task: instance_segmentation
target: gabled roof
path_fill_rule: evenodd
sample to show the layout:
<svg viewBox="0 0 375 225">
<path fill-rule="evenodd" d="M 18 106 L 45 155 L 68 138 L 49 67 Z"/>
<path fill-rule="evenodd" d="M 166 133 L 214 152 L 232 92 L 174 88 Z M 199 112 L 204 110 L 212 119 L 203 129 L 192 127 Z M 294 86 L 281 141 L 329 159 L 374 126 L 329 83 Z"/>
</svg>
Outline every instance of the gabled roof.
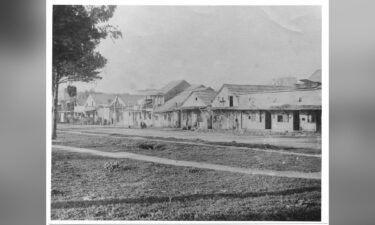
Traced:
<svg viewBox="0 0 375 225">
<path fill-rule="evenodd" d="M 300 81 L 307 82 L 311 81 L 314 82 L 322 83 L 322 78 L 321 69 L 316 70 L 312 75 L 311 74 L 309 78 L 305 79 L 301 79 Z"/>
<path fill-rule="evenodd" d="M 100 93 L 92 93 L 91 92 L 90 97 L 91 95 L 97 105 L 106 106 L 110 105 L 110 104 L 115 97 L 117 95 L 112 94 Z"/>
<path fill-rule="evenodd" d="M 183 80 L 175 80 L 177 81 L 172 81 L 167 84 L 161 88 L 159 89 L 147 89 L 138 91 L 137 94 L 142 95 L 146 95 L 150 96 L 155 95 L 164 95 L 171 91 L 176 87 L 180 85 L 190 86 L 190 85 L 187 81 Z"/>
<path fill-rule="evenodd" d="M 77 95 L 76 100 L 76 104 L 79 106 L 83 106 L 85 103 L 87 99 L 87 97 L 79 95 Z"/>
<path fill-rule="evenodd" d="M 228 84 L 223 84 L 223 85 L 218 92 L 219 93 L 223 88 L 227 88 L 229 92 L 235 95 L 241 95 L 253 93 L 258 92 L 271 91 L 282 90 L 286 90 L 291 89 L 291 87 L 285 86 L 265 85 L 248 85 Z"/>
<path fill-rule="evenodd" d="M 179 94 L 174 97 L 166 102 L 165 103 L 164 105 L 160 106 L 155 109 L 156 112 L 164 112 L 173 111 L 179 108 L 190 95 L 193 91 L 195 91 L 207 89 L 208 88 L 203 85 L 192 85 L 186 89 Z"/>
<path fill-rule="evenodd" d="M 170 82 L 159 90 L 159 91 L 161 94 L 165 94 L 167 93 L 176 87 L 182 84 L 189 85 L 190 85 L 187 81 L 183 80 L 175 80 L 177 81 L 172 81 Z"/>
<path fill-rule="evenodd" d="M 309 78 L 309 80 L 316 82 L 320 82 L 320 83 L 322 82 L 322 78 L 321 69 L 319 69 L 315 71 Z"/>
<path fill-rule="evenodd" d="M 201 90 L 192 92 L 197 96 L 197 97 L 203 101 L 206 106 L 211 105 L 212 100 L 215 98 L 216 94 L 216 92 L 212 89 L 207 89 L 205 90 Z"/>
<path fill-rule="evenodd" d="M 117 95 L 119 99 L 121 99 L 127 106 L 132 105 L 134 105 L 138 103 L 138 101 L 143 99 L 144 97 L 145 99 L 145 95 L 139 95 L 123 94 L 119 94 L 121 95 Z"/>
</svg>

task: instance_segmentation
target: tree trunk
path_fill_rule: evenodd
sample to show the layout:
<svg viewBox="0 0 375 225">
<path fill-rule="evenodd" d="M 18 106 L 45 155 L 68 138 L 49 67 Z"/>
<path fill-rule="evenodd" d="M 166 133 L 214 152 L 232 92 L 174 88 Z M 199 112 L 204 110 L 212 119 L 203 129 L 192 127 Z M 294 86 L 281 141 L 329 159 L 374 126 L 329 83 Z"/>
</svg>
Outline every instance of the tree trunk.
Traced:
<svg viewBox="0 0 375 225">
<path fill-rule="evenodd" d="M 58 88 L 59 86 L 58 79 L 56 78 L 53 81 L 53 116 L 53 123 L 52 138 L 53 140 L 57 138 L 57 128 L 58 110 Z M 56 75 L 55 77 L 57 77 L 57 74 Z"/>
</svg>

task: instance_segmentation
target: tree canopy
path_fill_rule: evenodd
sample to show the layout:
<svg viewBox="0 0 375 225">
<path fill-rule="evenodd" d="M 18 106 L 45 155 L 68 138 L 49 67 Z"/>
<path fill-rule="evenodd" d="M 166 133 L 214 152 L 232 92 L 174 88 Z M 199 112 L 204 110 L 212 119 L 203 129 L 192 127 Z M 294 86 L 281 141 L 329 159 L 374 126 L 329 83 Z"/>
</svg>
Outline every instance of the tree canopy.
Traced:
<svg viewBox="0 0 375 225">
<path fill-rule="evenodd" d="M 111 38 L 117 38 L 122 36 L 121 32 L 115 27 L 105 23 L 112 17 L 115 10 L 115 6 L 102 6 L 96 7 L 92 6 L 72 5 L 56 5 L 53 9 L 53 65 L 55 82 L 60 83 L 78 81 L 87 82 L 102 78 L 98 74 L 100 73 L 99 69 L 104 67 L 107 61 L 99 52 L 95 51 L 96 46 L 99 44 L 101 39 L 105 39 L 109 34 Z"/>
<path fill-rule="evenodd" d="M 53 57 L 52 86 L 54 101 L 53 109 L 54 113 L 54 117 L 52 137 L 54 139 L 58 136 L 56 135 L 58 111 L 58 90 L 61 83 L 71 83 L 76 81 L 89 82 L 97 79 L 101 79 L 99 69 L 103 68 L 108 61 L 95 49 L 102 39 L 104 39 L 108 36 L 115 39 L 122 36 L 121 32 L 115 27 L 106 23 L 112 17 L 116 7 L 114 6 L 93 6 L 71 5 L 55 5 L 53 8 Z M 69 96 L 75 96 L 77 91 L 75 87 L 70 85 L 69 88 Z"/>
</svg>

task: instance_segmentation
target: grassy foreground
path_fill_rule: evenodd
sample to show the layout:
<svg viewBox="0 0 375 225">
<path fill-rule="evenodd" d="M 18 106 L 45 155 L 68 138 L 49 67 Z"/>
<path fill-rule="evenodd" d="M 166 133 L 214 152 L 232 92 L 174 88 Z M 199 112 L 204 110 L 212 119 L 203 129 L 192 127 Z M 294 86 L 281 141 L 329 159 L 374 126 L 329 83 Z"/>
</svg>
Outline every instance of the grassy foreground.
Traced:
<svg viewBox="0 0 375 225">
<path fill-rule="evenodd" d="M 104 151 L 116 152 L 123 151 L 172 159 L 212 163 L 237 167 L 286 171 L 317 172 L 321 171 L 321 158 L 317 157 L 311 157 L 291 155 L 285 155 L 277 153 L 255 151 L 250 148 L 246 149 L 234 149 L 229 146 L 215 147 L 217 146 L 203 146 L 181 143 L 169 143 L 152 139 L 147 140 L 141 139 L 135 139 L 123 137 L 103 137 L 82 135 L 74 134 L 62 133 L 58 135 L 60 141 L 58 144 L 99 150 Z"/>
<path fill-rule="evenodd" d="M 271 177 L 265 176 L 255 176 L 192 168 L 170 166 L 124 159 L 122 160 L 105 158 L 82 154 L 52 151 L 52 168 L 51 219 L 60 220 L 159 220 L 276 220 L 319 221 L 321 205 L 320 181 L 314 180 Z"/>
</svg>

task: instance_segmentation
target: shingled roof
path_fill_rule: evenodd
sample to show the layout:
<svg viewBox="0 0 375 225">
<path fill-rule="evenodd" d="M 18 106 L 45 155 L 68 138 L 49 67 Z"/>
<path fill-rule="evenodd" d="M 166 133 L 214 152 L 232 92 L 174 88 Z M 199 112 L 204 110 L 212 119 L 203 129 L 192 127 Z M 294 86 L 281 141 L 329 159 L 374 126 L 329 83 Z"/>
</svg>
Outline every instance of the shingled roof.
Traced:
<svg viewBox="0 0 375 225">
<path fill-rule="evenodd" d="M 321 69 L 316 70 L 312 75 L 311 74 L 309 78 L 305 79 L 300 79 L 300 81 L 305 82 L 313 82 L 322 83 L 322 78 Z"/>
<path fill-rule="evenodd" d="M 183 80 L 175 80 L 177 81 L 172 81 L 170 82 L 166 85 L 160 89 L 159 90 L 160 93 L 165 94 L 172 90 L 174 88 L 182 84 L 187 85 L 185 86 L 190 86 L 190 85 L 187 81 Z"/>
<path fill-rule="evenodd" d="M 285 86 L 265 85 L 247 85 L 229 84 L 223 84 L 223 85 L 218 92 L 220 92 L 223 88 L 227 88 L 229 92 L 233 94 L 234 95 L 241 95 L 253 93 L 258 92 L 271 91 L 282 90 L 286 90 L 291 89 L 291 87 Z"/>
<path fill-rule="evenodd" d="M 317 109 L 321 109 L 322 102 L 321 95 L 321 89 L 311 89 L 307 90 L 301 90 L 281 91 L 260 93 L 256 93 L 247 95 L 240 96 L 240 101 L 238 109 L 258 109 L 267 110 L 271 109 L 290 110 Z"/>
</svg>

